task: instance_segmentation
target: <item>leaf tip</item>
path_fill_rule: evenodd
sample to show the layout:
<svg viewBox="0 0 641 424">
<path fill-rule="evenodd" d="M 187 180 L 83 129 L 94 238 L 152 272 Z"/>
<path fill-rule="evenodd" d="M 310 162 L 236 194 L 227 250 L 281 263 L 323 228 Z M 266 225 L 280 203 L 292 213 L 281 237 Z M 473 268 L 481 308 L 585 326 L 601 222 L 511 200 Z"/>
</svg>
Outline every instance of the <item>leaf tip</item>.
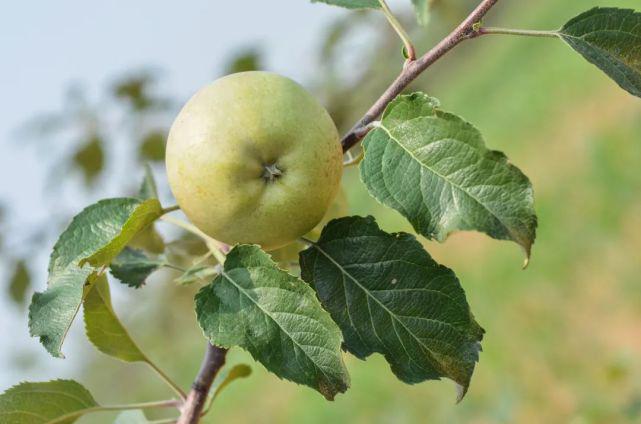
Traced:
<svg viewBox="0 0 641 424">
<path fill-rule="evenodd" d="M 461 403 L 467 392 L 468 388 L 468 386 L 466 386 L 456 383 L 456 395 L 457 393 L 456 399 L 456 403 L 457 405 Z"/>
</svg>

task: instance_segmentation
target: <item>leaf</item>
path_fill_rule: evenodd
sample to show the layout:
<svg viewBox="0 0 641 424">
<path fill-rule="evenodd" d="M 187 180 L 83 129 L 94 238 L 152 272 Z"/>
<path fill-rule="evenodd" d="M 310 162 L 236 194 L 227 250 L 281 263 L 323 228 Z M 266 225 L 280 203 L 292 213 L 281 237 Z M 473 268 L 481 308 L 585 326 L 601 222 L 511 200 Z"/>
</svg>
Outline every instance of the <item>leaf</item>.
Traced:
<svg viewBox="0 0 641 424">
<path fill-rule="evenodd" d="M 312 3 L 318 3 L 318 2 L 350 9 L 366 9 L 364 8 L 378 9 L 381 7 L 378 0 L 312 0 Z"/>
<path fill-rule="evenodd" d="M 38 338 L 52 356 L 63 357 L 60 349 L 69 328 L 82 302 L 85 284 L 91 286 L 97 273 L 110 262 L 138 231 L 158 216 L 160 205 L 156 199 L 144 201 L 130 198 L 106 199 L 88 207 L 75 217 L 67 229 L 63 232 L 54 246 L 49 265 L 49 273 L 46 292 L 34 294 L 29 311 L 29 326 L 31 335 Z"/>
<path fill-rule="evenodd" d="M 129 246 L 133 248 L 141 249 L 151 253 L 158 254 L 163 253 L 165 248 L 165 244 L 163 239 L 156 229 L 153 223 L 141 231 L 130 241 Z M 159 199 L 157 187 L 150 165 L 145 163 L 145 175 L 137 196 L 138 198 L 143 200 L 152 199 Z"/>
<path fill-rule="evenodd" d="M 139 288 L 143 286 L 147 278 L 155 271 L 165 263 L 163 261 L 150 258 L 142 251 L 126 247 L 111 263 L 110 268 L 111 274 L 122 283 L 134 288 Z"/>
<path fill-rule="evenodd" d="M 150 421 L 146 417 L 142 410 L 130 410 L 128 411 L 124 411 L 119 414 L 113 424 L 150 424 Z"/>
<path fill-rule="evenodd" d="M 135 208 L 124 224 L 120 226 L 118 234 L 96 252 L 82 260 L 80 264 L 88 263 L 95 267 L 108 265 L 124 248 L 134 236 L 147 227 L 163 214 L 162 207 L 157 199 L 149 199 L 137 204 Z"/>
<path fill-rule="evenodd" d="M 245 364 L 238 364 L 229 369 L 222 372 L 217 376 L 212 386 L 211 393 L 212 391 L 212 401 L 230 384 L 236 380 L 246 378 L 251 375 L 252 372 L 251 367 Z"/>
<path fill-rule="evenodd" d="M 412 0 L 417 18 L 418 23 L 422 26 L 427 26 L 429 22 L 430 18 L 430 12 L 431 4 L 433 0 Z"/>
<path fill-rule="evenodd" d="M 145 174 L 138 193 L 138 198 L 143 200 L 152 199 L 159 199 L 157 185 L 150 165 L 147 162 L 144 166 Z"/>
<path fill-rule="evenodd" d="M 349 383 L 349 377 L 343 362 L 340 349 L 341 339 L 340 330 L 321 306 L 312 289 L 302 281 L 278 268 L 268 255 L 255 245 L 238 245 L 229 252 L 222 273 L 209 285 L 202 288 L 196 296 L 196 312 L 200 326 L 211 343 L 223 347 L 240 346 L 247 350 L 270 371 L 282 378 L 314 388 L 331 401 L 337 393 L 347 390 Z"/>
<path fill-rule="evenodd" d="M 94 134 L 87 142 L 80 147 L 78 151 L 74 154 L 73 159 L 74 164 L 80 168 L 87 184 L 92 184 L 100 174 L 104 168 L 104 159 L 103 142 L 102 138 Z"/>
<path fill-rule="evenodd" d="M 480 344 L 484 331 L 475 321 L 458 280 L 451 270 L 436 263 L 413 236 L 405 233 L 390 234 L 380 230 L 373 217 L 347 217 L 332 221 L 325 227 L 319 240 L 300 255 L 302 278 L 314 287 L 323 305 L 343 332 L 345 348 L 362 360 L 375 352 L 383 354 L 397 377 L 407 383 L 416 383 L 431 379 L 450 378 L 460 386 L 459 399 L 465 394 L 479 356 Z"/>
<path fill-rule="evenodd" d="M 80 415 L 94 410 L 99 407 L 97 403 L 89 392 L 80 384 L 72 380 L 53 380 L 55 381 L 33 383 L 29 382 L 23 382 L 5 391 L 0 397 L 0 422 L 7 424 L 42 424 L 46 423 L 67 424 L 75 422 Z"/>
<path fill-rule="evenodd" d="M 641 97 L 641 13 L 630 9 L 608 8 L 596 7 L 574 18 L 564 25 L 559 34 L 564 41 L 587 60 L 598 67 L 624 89 L 637 97 Z"/>
<path fill-rule="evenodd" d="M 184 272 L 180 277 L 175 280 L 178 284 L 183 285 L 187 285 L 192 284 L 197 282 L 201 282 L 209 280 L 213 277 L 219 273 L 216 268 L 211 266 L 205 265 L 195 265 Z"/>
<path fill-rule="evenodd" d="M 31 277 L 27 266 L 24 260 L 20 260 L 15 263 L 14 272 L 9 283 L 9 294 L 11 298 L 15 303 L 20 304 L 24 303 L 27 291 L 31 284 Z"/>
<path fill-rule="evenodd" d="M 112 307 L 109 286 L 106 276 L 101 275 L 92 287 L 83 302 L 85 327 L 87 336 L 97 349 L 103 353 L 127 362 L 147 362 L 147 359 L 131 337 L 116 315 Z"/>
<path fill-rule="evenodd" d="M 444 241 L 451 232 L 462 230 L 481 231 L 496 239 L 512 240 L 522 246 L 529 258 L 536 231 L 537 221 L 533 204 L 533 191 L 529 180 L 519 169 L 509 163 L 503 153 L 486 149 L 482 135 L 476 128 L 459 117 L 438 109 L 438 101 L 421 92 L 397 97 L 386 109 L 380 125 L 369 133 L 362 144 L 366 154 L 360 165 L 361 178 L 372 196 L 384 204 L 397 210 L 409 220 L 417 232 L 429 238 Z"/>
<path fill-rule="evenodd" d="M 263 67 L 261 63 L 262 59 L 259 51 L 255 48 L 251 48 L 240 52 L 234 56 L 230 63 L 226 66 L 226 74 L 261 70 Z"/>
<path fill-rule="evenodd" d="M 146 228 L 142 230 L 129 242 L 128 246 L 132 248 L 142 250 L 154 254 L 160 254 L 164 252 L 165 248 L 165 243 L 162 237 L 156 229 L 153 223 Z"/>
<path fill-rule="evenodd" d="M 130 104 L 135 111 L 143 111 L 149 109 L 154 106 L 155 101 L 150 94 L 150 89 L 156 77 L 150 72 L 143 72 L 138 75 L 128 76 L 116 82 L 113 88 L 113 93 L 116 98 L 124 101 Z"/>
<path fill-rule="evenodd" d="M 139 157 L 144 160 L 160 162 L 164 160 L 165 156 L 165 148 L 167 137 L 166 131 L 162 130 L 155 130 L 143 136 L 139 149 Z"/>
</svg>

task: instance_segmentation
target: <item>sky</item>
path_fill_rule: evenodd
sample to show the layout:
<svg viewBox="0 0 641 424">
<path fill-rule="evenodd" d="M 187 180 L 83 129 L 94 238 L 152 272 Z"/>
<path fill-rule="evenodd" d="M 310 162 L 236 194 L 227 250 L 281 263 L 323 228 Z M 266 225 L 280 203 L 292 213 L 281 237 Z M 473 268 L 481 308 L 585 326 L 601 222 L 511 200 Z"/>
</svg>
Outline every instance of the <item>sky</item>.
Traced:
<svg viewBox="0 0 641 424">
<path fill-rule="evenodd" d="M 163 71 L 162 90 L 173 98 L 186 98 L 218 74 L 235 50 L 257 45 L 264 50 L 268 69 L 288 76 L 303 83 L 314 65 L 312 52 L 316 51 L 323 29 L 337 16 L 350 12 L 305 0 L 230 2 L 195 0 L 181 2 L 149 0 L 92 2 L 75 0 L 37 1 L 24 0 L 6 3 L 0 15 L 0 94 L 0 199 L 10 203 L 18 215 L 13 217 L 26 224 L 56 212 L 41 210 L 41 195 L 46 174 L 40 162 L 47 151 L 34 152 L 37 146 L 21 139 L 17 129 L 29 118 L 43 112 L 60 110 L 66 88 L 72 82 L 80 82 L 95 95 L 124 71 L 153 65 Z M 0 334 L 11 334 L 13 347 L 19 346 L 23 361 L 41 364 L 25 373 L 23 369 L 10 369 L 7 365 L 18 349 L 8 349 L 5 343 L 0 351 L 0 391 L 22 380 L 31 379 L 39 380 L 68 375 L 71 365 L 68 361 L 50 360 L 35 338 L 28 337 L 26 316 L 1 295 L 0 300 Z M 46 254 L 33 259 L 37 288 L 42 291 L 45 283 Z M 65 350 L 68 355 L 84 340 L 81 326 L 75 325 Z M 0 276 L 5 282 L 9 270 L 0 270 Z"/>
</svg>

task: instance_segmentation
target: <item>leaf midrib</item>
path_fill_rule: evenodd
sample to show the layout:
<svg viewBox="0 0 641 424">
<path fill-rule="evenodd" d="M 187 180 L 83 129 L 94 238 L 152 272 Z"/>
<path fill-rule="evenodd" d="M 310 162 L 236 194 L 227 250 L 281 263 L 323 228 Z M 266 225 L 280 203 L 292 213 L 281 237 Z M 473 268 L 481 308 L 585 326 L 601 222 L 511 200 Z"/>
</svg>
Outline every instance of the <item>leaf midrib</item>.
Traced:
<svg viewBox="0 0 641 424">
<path fill-rule="evenodd" d="M 494 217 L 513 238 L 520 243 L 522 241 L 520 237 L 514 233 L 512 229 L 493 211 L 490 209 L 478 199 L 459 185 L 453 182 L 449 179 L 435 170 L 425 164 L 421 161 L 396 138 L 390 133 L 392 132 L 383 125 L 378 126 L 387 134 L 389 138 L 402 148 L 409 155 L 423 168 L 428 170 L 438 177 L 442 179 L 465 194 Z M 431 142 L 446 141 L 445 137 L 444 139 L 438 140 Z M 424 116 L 413 118 L 416 119 L 425 118 Z M 529 240 L 525 242 L 529 245 Z M 421 192 L 421 197 L 423 197 L 422 190 Z"/>
<path fill-rule="evenodd" d="M 438 354 L 424 344 L 405 324 L 402 320 L 401 320 L 378 299 L 370 293 L 368 289 L 364 286 L 346 270 L 317 244 L 316 243 L 312 245 L 331 262 L 345 275 L 349 277 L 368 297 L 372 299 L 396 321 L 401 324 L 408 333 L 412 335 L 413 339 L 427 350 L 431 354 L 433 362 L 440 368 L 441 366 L 434 356 Z M 434 320 L 434 321 L 453 328 L 457 333 L 459 330 L 447 323 L 439 320 Z M 444 343 L 453 348 L 455 347 L 448 342 L 440 340 Z M 373 317 L 370 311 L 370 319 Z"/>
<path fill-rule="evenodd" d="M 312 358 L 304 347 L 296 341 L 292 335 L 284 329 L 278 321 L 267 311 L 243 288 L 238 284 L 229 276 L 228 271 L 224 270 L 226 271 L 221 271 L 221 275 L 231 283 L 241 292 L 249 299 L 267 316 L 276 324 L 281 331 L 289 337 L 289 338 L 305 355 L 327 379 L 328 383 L 332 381 L 332 378 L 326 374 L 322 367 Z M 269 270 L 272 268 L 262 267 L 255 267 Z"/>
</svg>

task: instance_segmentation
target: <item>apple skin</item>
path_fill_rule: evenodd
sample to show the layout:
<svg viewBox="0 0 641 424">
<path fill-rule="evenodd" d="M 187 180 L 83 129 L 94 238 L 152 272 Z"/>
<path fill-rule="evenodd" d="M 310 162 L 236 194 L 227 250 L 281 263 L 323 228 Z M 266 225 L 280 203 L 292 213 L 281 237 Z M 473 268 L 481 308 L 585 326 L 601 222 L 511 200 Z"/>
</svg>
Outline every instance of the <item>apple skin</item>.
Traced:
<svg viewBox="0 0 641 424">
<path fill-rule="evenodd" d="M 264 250 L 272 250 L 290 243 L 309 231 L 320 222 L 338 191 L 343 168 L 343 155 L 336 127 L 328 113 L 310 93 L 289 78 L 267 72 L 244 72 L 226 76 L 201 89 L 188 101 L 175 120 L 169 134 L 166 152 L 166 165 L 170 187 L 181 209 L 196 226 L 211 237 L 228 244 L 259 244 Z"/>
</svg>

